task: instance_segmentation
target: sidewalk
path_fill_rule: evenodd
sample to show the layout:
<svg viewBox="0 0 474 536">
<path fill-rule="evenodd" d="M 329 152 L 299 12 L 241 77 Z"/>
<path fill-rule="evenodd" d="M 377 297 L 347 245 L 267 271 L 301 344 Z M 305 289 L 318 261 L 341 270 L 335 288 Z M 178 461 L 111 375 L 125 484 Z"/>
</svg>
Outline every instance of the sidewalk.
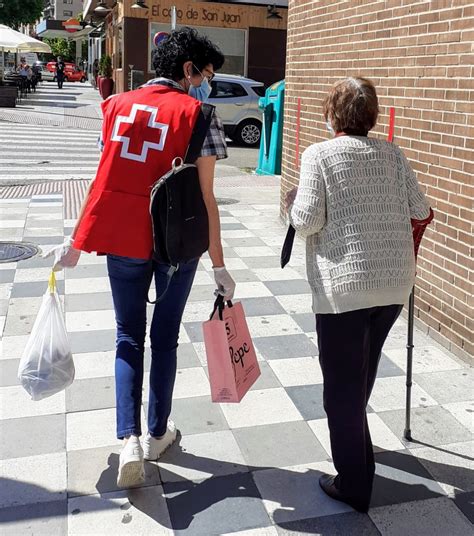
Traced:
<svg viewBox="0 0 474 536">
<path fill-rule="evenodd" d="M 68 128 L 91 130 L 99 132 L 101 128 L 101 113 L 100 104 L 102 100 L 98 92 L 88 83 L 84 84 L 78 83 L 65 83 L 62 91 L 52 82 L 41 82 L 35 93 L 28 94 L 14 109 L 0 108 L 0 121 L 33 125 L 56 126 Z"/>
<path fill-rule="evenodd" d="M 159 463 L 147 463 L 145 487 L 118 491 L 115 485 L 119 448 L 114 431 L 114 317 L 104 258 L 84 254 L 78 267 L 60 274 L 59 291 L 64 297 L 66 320 L 76 364 L 76 380 L 67 391 L 40 402 L 31 402 L 15 377 L 18 363 L 46 287 L 52 261 L 35 258 L 17 263 L 0 264 L 0 311 L 3 336 L 0 366 L 0 434 L 1 456 L 0 514 L 2 535 L 156 535 L 160 534 L 269 536 L 297 534 L 410 536 L 466 536 L 474 534 L 472 504 L 474 498 L 472 369 L 416 329 L 413 398 L 413 444 L 402 441 L 405 395 L 406 321 L 398 320 L 387 342 L 370 406 L 369 422 L 377 452 L 377 474 L 371 511 L 365 516 L 327 498 L 317 486 L 320 471 L 332 471 L 328 433 L 322 402 L 322 380 L 318 362 L 310 293 L 304 274 L 304 244 L 297 242 L 290 267 L 279 269 L 279 252 L 285 231 L 279 219 L 278 188 L 267 179 L 247 176 L 219 182 L 218 188 L 227 266 L 238 283 L 236 299 L 243 301 L 262 370 L 261 378 L 240 405 L 211 404 L 201 325 L 210 312 L 214 287 L 210 259 L 203 257 L 183 320 L 173 414 L 182 436 Z M 1 200 L 0 240 L 23 240 L 41 245 L 61 242 L 75 221 L 63 218 L 63 193 L 49 193 L 37 196 Z M 145 384 L 143 419 L 149 390 Z"/>
</svg>

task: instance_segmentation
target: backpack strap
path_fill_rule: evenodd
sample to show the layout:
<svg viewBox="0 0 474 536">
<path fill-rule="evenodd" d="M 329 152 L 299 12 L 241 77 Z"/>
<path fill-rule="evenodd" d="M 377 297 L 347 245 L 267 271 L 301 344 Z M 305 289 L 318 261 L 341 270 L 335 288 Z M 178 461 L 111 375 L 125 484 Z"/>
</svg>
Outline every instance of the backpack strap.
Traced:
<svg viewBox="0 0 474 536">
<path fill-rule="evenodd" d="M 164 298 L 169 288 L 172 278 L 174 274 L 179 268 L 179 264 L 175 266 L 174 265 L 170 265 L 169 269 L 166 275 L 167 276 L 167 280 L 165 289 L 159 297 L 158 297 L 153 301 L 149 300 L 149 296 L 147 293 L 147 302 L 151 304 L 157 304 L 161 302 Z"/>
<path fill-rule="evenodd" d="M 210 126 L 215 111 L 215 107 L 209 104 L 202 103 L 200 109 L 199 114 L 195 123 L 188 148 L 185 157 L 184 162 L 188 164 L 193 164 L 199 158 L 202 147 Z"/>
</svg>

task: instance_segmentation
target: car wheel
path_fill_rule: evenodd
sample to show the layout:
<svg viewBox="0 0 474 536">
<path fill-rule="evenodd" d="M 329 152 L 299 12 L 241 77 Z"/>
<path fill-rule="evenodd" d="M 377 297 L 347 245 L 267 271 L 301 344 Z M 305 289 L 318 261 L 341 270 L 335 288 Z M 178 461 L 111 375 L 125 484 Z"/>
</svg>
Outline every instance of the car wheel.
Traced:
<svg viewBox="0 0 474 536">
<path fill-rule="evenodd" d="M 234 141 L 245 146 L 250 147 L 254 147 L 258 145 L 260 141 L 261 136 L 262 126 L 260 122 L 256 120 L 246 120 L 241 123 L 238 127 L 235 133 L 234 137 Z"/>
<path fill-rule="evenodd" d="M 86 82 L 86 78 L 84 77 L 83 76 L 80 80 L 81 83 L 85 83 Z"/>
<path fill-rule="evenodd" d="M 67 76 L 65 76 L 63 80 L 63 82 L 68 82 L 69 81 Z"/>
</svg>

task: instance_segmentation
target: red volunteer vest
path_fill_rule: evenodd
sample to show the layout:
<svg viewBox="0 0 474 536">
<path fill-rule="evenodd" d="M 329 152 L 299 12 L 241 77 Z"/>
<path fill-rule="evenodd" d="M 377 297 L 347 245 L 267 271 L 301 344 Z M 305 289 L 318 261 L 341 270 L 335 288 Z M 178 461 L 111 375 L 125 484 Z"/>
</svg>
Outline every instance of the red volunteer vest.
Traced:
<svg viewBox="0 0 474 536">
<path fill-rule="evenodd" d="M 98 252 L 145 259 L 151 258 L 153 246 L 151 220 L 149 212 L 151 185 L 170 169 L 174 158 L 179 157 L 184 158 L 200 108 L 200 102 L 184 93 L 161 85 L 154 85 L 118 95 L 103 102 L 102 107 L 104 116 L 102 134 L 104 149 L 81 222 L 75 236 L 74 247 L 87 252 Z"/>
</svg>

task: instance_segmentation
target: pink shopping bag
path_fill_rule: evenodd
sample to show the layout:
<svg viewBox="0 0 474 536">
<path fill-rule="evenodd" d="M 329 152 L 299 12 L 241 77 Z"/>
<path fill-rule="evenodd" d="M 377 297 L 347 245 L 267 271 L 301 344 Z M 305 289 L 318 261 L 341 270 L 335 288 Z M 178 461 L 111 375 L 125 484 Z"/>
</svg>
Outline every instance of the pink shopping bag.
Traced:
<svg viewBox="0 0 474 536">
<path fill-rule="evenodd" d="M 210 320 L 203 324 L 203 329 L 211 388 L 212 401 L 224 403 L 231 402 L 240 402 L 244 396 L 260 375 L 260 371 L 253 343 L 250 336 L 242 304 L 229 302 L 225 306 L 223 296 L 218 296 Z"/>
</svg>

